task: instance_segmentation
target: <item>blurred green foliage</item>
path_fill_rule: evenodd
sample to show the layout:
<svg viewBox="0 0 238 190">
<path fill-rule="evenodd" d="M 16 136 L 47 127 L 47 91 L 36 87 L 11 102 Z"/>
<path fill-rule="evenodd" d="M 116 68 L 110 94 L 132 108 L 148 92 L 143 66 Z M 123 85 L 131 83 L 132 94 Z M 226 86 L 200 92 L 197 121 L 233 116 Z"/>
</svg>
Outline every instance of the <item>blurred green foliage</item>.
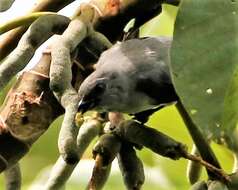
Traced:
<svg viewBox="0 0 238 190">
<path fill-rule="evenodd" d="M 149 190 L 153 189 L 162 190 L 185 190 L 189 188 L 189 185 L 186 178 L 186 167 L 187 161 L 183 159 L 176 161 L 170 160 L 157 155 L 146 149 L 142 149 L 144 150 L 138 151 L 138 155 L 143 161 L 147 168 L 146 172 L 147 176 L 152 176 L 156 173 L 154 181 L 150 179 L 145 181 L 145 185 L 143 186 L 143 190 Z M 24 157 L 21 161 L 23 177 L 23 190 L 26 190 L 39 173 L 45 168 L 53 165 L 58 156 L 57 138 L 62 117 L 60 117 L 53 123 L 49 129 L 33 146 L 28 155 Z M 174 106 L 170 106 L 154 114 L 147 124 L 151 127 L 153 127 L 175 139 L 187 145 L 191 150 L 192 143 L 191 139 L 182 120 Z M 177 11 L 176 7 L 165 5 L 167 6 L 163 6 L 163 13 L 146 24 L 141 30 L 141 36 L 153 36 L 164 35 L 171 36 L 173 32 L 173 27 L 175 18 Z M 218 145 L 214 144 L 212 146 L 226 171 L 231 171 L 233 161 L 232 154 L 226 149 Z M 113 174 L 109 179 L 105 187 L 105 190 L 120 190 L 124 189 L 120 174 Z M 67 190 L 79 190 L 84 189 L 85 184 L 81 184 L 80 177 L 79 179 L 68 184 L 67 185 Z M 92 158 L 90 147 L 83 158 Z M 0 189 L 3 189 L 3 178 L 1 175 L 0 182 Z M 162 181 L 165 177 L 164 183 L 168 183 L 166 189 L 166 184 L 158 184 L 158 181 Z M 203 172 L 203 179 L 207 175 Z"/>
</svg>

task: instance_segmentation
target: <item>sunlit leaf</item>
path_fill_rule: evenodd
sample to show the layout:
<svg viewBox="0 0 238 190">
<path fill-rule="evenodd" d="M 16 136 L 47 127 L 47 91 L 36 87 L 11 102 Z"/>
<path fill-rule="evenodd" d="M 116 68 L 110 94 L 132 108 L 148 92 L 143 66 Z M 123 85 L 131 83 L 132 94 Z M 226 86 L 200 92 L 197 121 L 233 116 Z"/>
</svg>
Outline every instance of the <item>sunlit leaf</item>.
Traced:
<svg viewBox="0 0 238 190">
<path fill-rule="evenodd" d="M 140 33 L 141 37 L 146 36 L 171 36 L 173 35 L 174 23 L 176 16 L 178 8 L 178 7 L 173 6 L 164 4 L 163 6 L 162 4 L 162 13 L 148 22 L 141 28 Z"/>
</svg>

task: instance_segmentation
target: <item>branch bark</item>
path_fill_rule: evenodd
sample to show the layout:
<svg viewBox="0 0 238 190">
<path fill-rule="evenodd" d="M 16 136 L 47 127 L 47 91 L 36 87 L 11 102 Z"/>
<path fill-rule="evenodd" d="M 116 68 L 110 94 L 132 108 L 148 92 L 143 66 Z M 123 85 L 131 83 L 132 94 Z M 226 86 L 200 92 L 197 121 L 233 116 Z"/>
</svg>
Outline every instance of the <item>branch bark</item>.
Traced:
<svg viewBox="0 0 238 190">
<path fill-rule="evenodd" d="M 1 118 L 0 129 L 0 142 L 1 146 L 0 151 L 0 172 L 7 168 L 8 168 L 15 164 L 22 157 L 27 153 L 31 145 L 46 131 L 50 124 L 58 116 L 63 113 L 63 110 L 49 88 L 49 81 L 48 74 L 51 58 L 49 54 L 44 54 L 36 67 L 32 71 L 23 73 L 18 79 L 16 83 L 7 96 L 4 103 L 1 108 L 0 114 Z M 24 109 L 24 113 L 20 111 Z M 33 101 L 35 100 L 41 100 L 39 101 Z M 40 99 L 36 98 L 40 97 Z"/>
</svg>

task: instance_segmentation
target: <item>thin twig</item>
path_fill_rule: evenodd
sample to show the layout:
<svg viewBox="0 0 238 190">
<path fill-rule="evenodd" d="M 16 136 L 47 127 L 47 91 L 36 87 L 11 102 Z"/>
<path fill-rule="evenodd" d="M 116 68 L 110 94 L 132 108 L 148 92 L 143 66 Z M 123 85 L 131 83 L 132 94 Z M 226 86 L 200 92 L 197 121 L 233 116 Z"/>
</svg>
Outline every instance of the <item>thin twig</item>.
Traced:
<svg viewBox="0 0 238 190">
<path fill-rule="evenodd" d="M 231 182 L 231 180 L 228 174 L 225 173 L 222 169 L 218 168 L 211 164 L 205 161 L 199 156 L 193 155 L 187 152 L 185 152 L 184 157 L 185 158 L 195 162 L 197 162 L 204 166 L 210 171 L 223 181 L 226 182 Z"/>
</svg>

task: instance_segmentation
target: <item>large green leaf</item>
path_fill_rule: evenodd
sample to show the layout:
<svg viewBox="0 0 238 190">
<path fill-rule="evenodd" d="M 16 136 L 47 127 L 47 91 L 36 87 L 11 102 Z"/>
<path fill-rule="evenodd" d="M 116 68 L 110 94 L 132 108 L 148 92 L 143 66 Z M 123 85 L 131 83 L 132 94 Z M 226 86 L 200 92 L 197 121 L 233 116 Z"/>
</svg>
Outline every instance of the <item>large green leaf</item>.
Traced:
<svg viewBox="0 0 238 190">
<path fill-rule="evenodd" d="M 212 135 L 217 138 L 230 133 L 236 125 L 238 118 L 238 71 L 235 72 L 238 61 L 238 2 L 234 0 L 183 0 L 179 9 L 175 24 L 174 39 L 171 51 L 171 60 L 173 80 L 174 81 L 176 90 L 181 100 L 194 122 L 203 130 L 206 135 Z"/>
</svg>

